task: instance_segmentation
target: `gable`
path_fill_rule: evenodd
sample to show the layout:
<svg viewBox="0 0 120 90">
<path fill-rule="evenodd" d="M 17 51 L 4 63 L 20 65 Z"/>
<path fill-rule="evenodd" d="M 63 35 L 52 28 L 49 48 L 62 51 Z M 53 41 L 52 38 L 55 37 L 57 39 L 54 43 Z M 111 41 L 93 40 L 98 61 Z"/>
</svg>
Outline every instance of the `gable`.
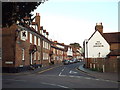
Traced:
<svg viewBox="0 0 120 90">
<path fill-rule="evenodd" d="M 98 41 L 101 39 L 103 41 L 109 44 L 107 41 L 100 32 L 96 30 L 91 36 L 88 40 L 88 43 L 90 41 L 94 41 L 95 40 L 99 43 Z"/>
</svg>

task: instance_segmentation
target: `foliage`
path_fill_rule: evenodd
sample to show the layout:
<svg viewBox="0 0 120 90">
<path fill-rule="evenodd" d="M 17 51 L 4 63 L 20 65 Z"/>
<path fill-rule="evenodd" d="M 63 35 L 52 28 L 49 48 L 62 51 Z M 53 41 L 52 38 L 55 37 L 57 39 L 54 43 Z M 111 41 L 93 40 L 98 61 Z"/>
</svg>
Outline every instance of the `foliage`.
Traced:
<svg viewBox="0 0 120 90">
<path fill-rule="evenodd" d="M 81 47 L 79 43 L 71 43 L 70 45 L 74 47 L 75 48 L 80 48 Z"/>
<path fill-rule="evenodd" d="M 33 10 L 35 9 L 42 3 L 40 2 L 2 2 L 2 27 L 10 26 L 18 20 L 20 21 L 22 19 L 26 16 L 30 17 L 31 19 L 32 13 L 31 15 L 31 11 L 35 11 Z"/>
</svg>

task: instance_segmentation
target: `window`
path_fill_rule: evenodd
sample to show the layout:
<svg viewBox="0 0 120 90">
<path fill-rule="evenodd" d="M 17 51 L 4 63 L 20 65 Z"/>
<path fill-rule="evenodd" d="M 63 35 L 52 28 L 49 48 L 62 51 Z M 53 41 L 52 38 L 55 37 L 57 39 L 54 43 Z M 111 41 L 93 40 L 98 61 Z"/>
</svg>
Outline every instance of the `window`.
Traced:
<svg viewBox="0 0 120 90">
<path fill-rule="evenodd" d="M 49 54 L 47 53 L 43 53 L 43 60 L 45 60 L 49 59 Z"/>
<path fill-rule="evenodd" d="M 25 60 L 25 52 L 24 54 L 25 50 L 23 48 L 22 51 L 22 60 Z"/>
<path fill-rule="evenodd" d="M 38 46 L 40 46 L 40 38 L 38 38 Z"/>
<path fill-rule="evenodd" d="M 43 48 L 45 48 L 45 41 L 43 41 Z"/>
<path fill-rule="evenodd" d="M 49 51 L 50 49 L 50 43 L 49 45 Z"/>
<path fill-rule="evenodd" d="M 32 34 L 30 32 L 30 43 L 32 43 Z"/>
<path fill-rule="evenodd" d="M 34 43 L 36 46 L 36 36 L 34 36 Z"/>
</svg>

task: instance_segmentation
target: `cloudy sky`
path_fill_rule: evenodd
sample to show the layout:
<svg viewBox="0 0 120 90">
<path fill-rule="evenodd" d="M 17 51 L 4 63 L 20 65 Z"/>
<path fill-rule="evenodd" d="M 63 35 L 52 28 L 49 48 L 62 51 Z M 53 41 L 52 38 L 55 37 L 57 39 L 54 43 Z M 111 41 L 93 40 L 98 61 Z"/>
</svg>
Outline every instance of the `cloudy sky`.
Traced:
<svg viewBox="0 0 120 90">
<path fill-rule="evenodd" d="M 58 42 L 68 44 L 76 42 L 81 44 L 80 45 L 82 46 L 84 40 L 89 38 L 91 35 L 95 30 L 95 26 L 97 22 L 102 22 L 104 27 L 103 33 L 104 32 L 118 32 L 118 0 L 49 0 L 45 2 L 46 3 L 40 5 L 33 13 L 40 13 L 41 19 L 41 26 L 42 26 L 50 33 L 49 38 L 53 40 L 57 40 Z"/>
</svg>

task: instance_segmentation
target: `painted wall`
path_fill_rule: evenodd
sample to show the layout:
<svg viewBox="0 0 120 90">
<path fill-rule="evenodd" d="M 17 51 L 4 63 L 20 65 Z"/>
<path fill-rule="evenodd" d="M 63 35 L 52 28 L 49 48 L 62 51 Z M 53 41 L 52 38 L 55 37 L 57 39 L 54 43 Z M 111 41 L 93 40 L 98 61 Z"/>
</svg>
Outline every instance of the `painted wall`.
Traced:
<svg viewBox="0 0 120 90">
<path fill-rule="evenodd" d="M 110 51 L 110 46 L 107 42 L 97 30 L 95 33 L 88 42 L 88 58 L 102 58 L 106 57 L 106 56 Z"/>
</svg>

